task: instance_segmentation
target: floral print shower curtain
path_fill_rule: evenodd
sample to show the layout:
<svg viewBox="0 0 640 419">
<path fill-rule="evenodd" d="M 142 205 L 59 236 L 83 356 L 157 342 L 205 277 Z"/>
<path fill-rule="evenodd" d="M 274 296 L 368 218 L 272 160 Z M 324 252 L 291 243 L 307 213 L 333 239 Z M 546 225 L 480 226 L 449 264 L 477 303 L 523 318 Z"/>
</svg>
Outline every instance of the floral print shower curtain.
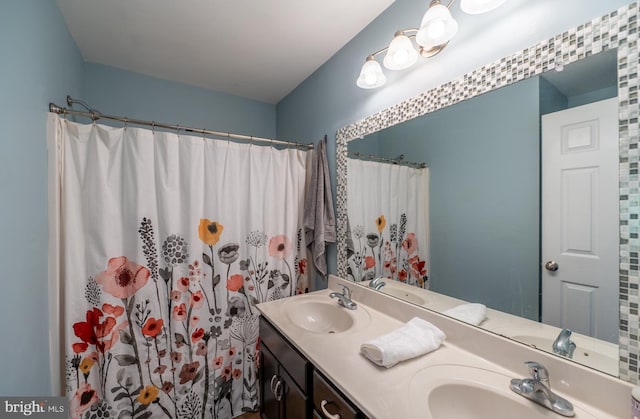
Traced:
<svg viewBox="0 0 640 419">
<path fill-rule="evenodd" d="M 380 276 L 428 289 L 429 222 L 428 201 L 429 174 L 427 168 L 420 169 L 394 164 L 383 163 L 347 158 L 348 183 L 347 188 L 348 199 L 347 203 L 351 242 L 347 249 L 349 277 L 356 281 L 370 280 Z"/>
<path fill-rule="evenodd" d="M 128 127 L 114 128 L 96 124 L 80 125 L 52 116 L 58 150 L 61 218 L 60 268 L 64 306 L 65 363 L 67 391 L 72 418 L 229 418 L 257 408 L 258 398 L 259 341 L 257 304 L 304 292 L 307 286 L 305 248 L 301 227 L 307 151 L 283 150 Z"/>
</svg>

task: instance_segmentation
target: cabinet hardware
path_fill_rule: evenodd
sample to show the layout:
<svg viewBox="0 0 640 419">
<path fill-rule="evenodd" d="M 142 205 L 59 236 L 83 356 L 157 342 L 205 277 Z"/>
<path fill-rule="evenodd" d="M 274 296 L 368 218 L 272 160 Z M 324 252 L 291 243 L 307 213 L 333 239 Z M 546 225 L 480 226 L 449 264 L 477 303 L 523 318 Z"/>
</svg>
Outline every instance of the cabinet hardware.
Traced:
<svg viewBox="0 0 640 419">
<path fill-rule="evenodd" d="M 326 417 L 329 419 L 340 419 L 340 415 L 338 414 L 333 415 L 326 409 L 326 405 L 329 403 L 328 401 L 323 399 L 321 402 L 321 409 Z"/>
<path fill-rule="evenodd" d="M 282 385 L 282 381 L 278 380 L 275 385 L 274 395 L 276 400 L 276 401 L 280 402 L 281 401 L 283 396 Z"/>
</svg>

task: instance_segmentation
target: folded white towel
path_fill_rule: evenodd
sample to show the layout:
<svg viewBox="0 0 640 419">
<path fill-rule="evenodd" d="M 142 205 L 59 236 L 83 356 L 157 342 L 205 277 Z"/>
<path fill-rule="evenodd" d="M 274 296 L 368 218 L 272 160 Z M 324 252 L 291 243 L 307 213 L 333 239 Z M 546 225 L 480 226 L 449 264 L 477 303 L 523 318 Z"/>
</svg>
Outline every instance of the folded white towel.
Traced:
<svg viewBox="0 0 640 419">
<path fill-rule="evenodd" d="M 453 308 L 443 311 L 442 314 L 443 314 L 476 326 L 483 322 L 487 317 L 487 309 L 485 305 L 477 303 L 469 303 L 465 304 L 462 304 Z"/>
<path fill-rule="evenodd" d="M 360 349 L 362 354 L 376 364 L 382 366 L 389 368 L 401 361 L 431 352 L 439 347 L 446 336 L 441 330 L 432 324 L 422 319 L 415 317 L 398 329 L 392 332 L 366 342 L 362 344 Z"/>
</svg>

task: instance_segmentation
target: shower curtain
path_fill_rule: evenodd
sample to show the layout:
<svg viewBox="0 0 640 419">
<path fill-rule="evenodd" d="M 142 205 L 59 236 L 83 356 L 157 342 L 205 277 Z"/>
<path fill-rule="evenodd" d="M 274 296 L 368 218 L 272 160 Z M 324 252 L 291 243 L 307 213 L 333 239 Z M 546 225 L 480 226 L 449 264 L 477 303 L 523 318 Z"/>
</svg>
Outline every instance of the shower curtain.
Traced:
<svg viewBox="0 0 640 419">
<path fill-rule="evenodd" d="M 417 169 L 406 166 L 347 158 L 347 172 L 348 216 L 351 241 L 348 247 L 348 275 L 355 281 L 371 280 L 377 277 L 384 277 L 428 289 L 428 261 L 429 249 L 428 212 L 428 168 Z"/>
<path fill-rule="evenodd" d="M 305 248 L 301 227 L 307 151 L 287 150 L 128 127 L 114 128 L 97 124 L 80 125 L 49 114 L 50 173 L 54 194 L 50 197 L 53 241 L 50 257 L 54 306 L 62 297 L 66 384 L 72 418 L 120 417 L 229 418 L 257 408 L 259 355 L 258 316 L 256 304 L 304 292 L 307 287 Z"/>
</svg>

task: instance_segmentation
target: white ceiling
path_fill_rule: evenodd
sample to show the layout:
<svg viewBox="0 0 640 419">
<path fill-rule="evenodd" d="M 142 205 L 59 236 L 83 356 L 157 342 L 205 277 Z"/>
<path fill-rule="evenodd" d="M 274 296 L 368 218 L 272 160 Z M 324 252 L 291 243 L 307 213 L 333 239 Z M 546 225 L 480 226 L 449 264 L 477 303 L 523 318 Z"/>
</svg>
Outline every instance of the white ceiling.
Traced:
<svg viewBox="0 0 640 419">
<path fill-rule="evenodd" d="M 70 31 L 85 61 L 103 64 L 156 77 L 276 104 L 316 70 L 395 0 L 332 0 L 312 1 L 290 0 L 93 0 L 56 0 Z"/>
</svg>

